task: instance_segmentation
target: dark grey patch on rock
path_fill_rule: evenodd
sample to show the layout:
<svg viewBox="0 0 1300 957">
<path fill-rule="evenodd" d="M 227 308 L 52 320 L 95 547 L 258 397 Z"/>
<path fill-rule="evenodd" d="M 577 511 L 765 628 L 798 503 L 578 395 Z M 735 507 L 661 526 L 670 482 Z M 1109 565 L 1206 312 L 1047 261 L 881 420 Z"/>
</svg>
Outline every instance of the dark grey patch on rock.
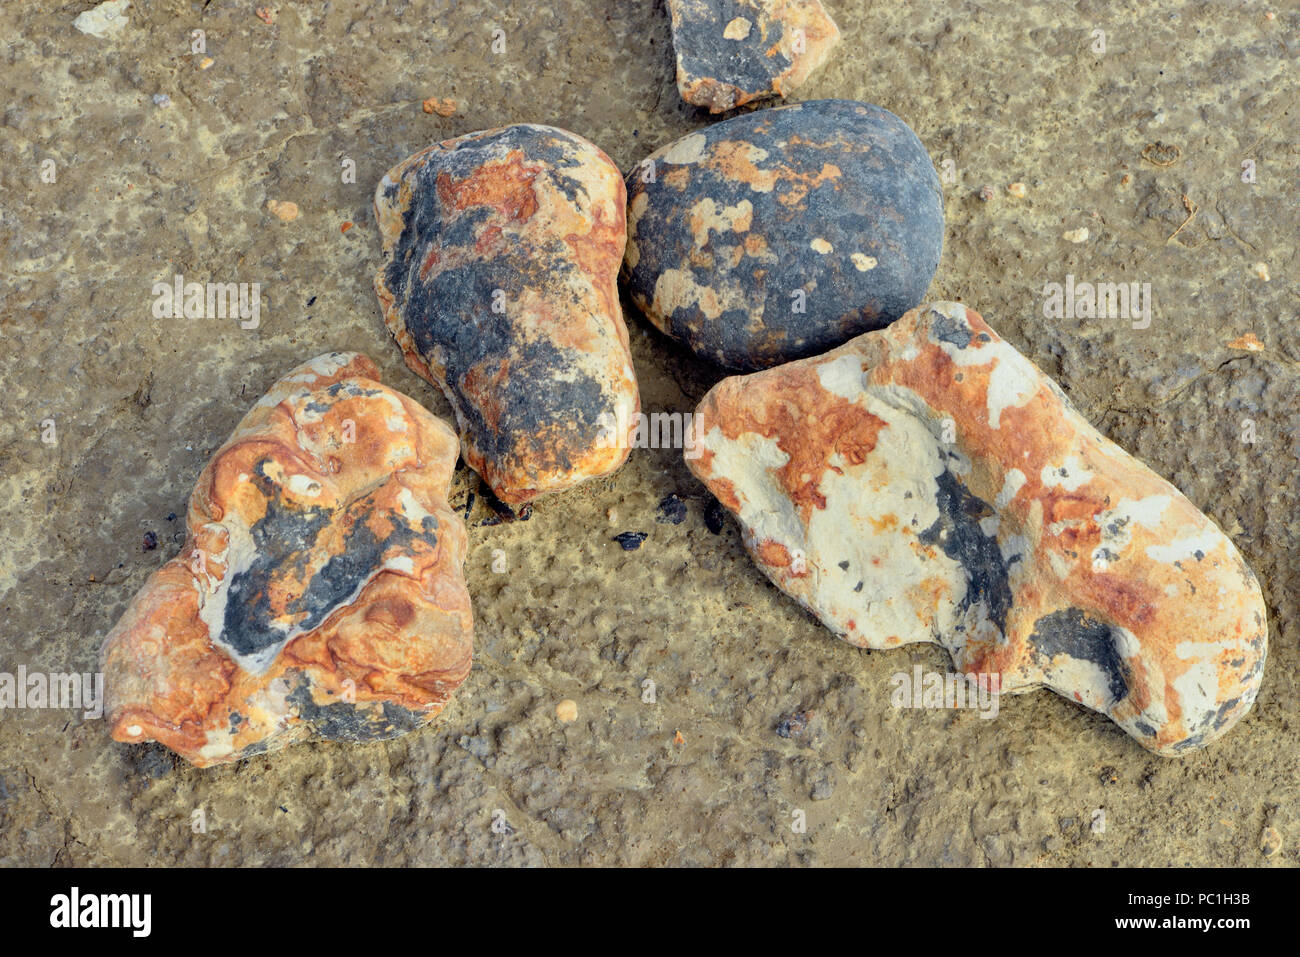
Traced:
<svg viewBox="0 0 1300 957">
<path fill-rule="evenodd" d="M 1115 647 L 1112 626 L 1091 616 L 1078 608 L 1069 608 L 1043 616 L 1035 622 L 1033 631 L 1028 640 L 1036 656 L 1045 660 L 1060 655 L 1091 662 L 1099 667 L 1107 677 L 1108 690 L 1114 703 L 1128 695 L 1129 668 Z"/>
<path fill-rule="evenodd" d="M 937 491 L 936 498 L 939 514 L 933 525 L 919 534 L 918 538 L 922 543 L 939 546 L 946 555 L 960 564 L 966 572 L 967 588 L 959 604 L 960 610 L 965 611 L 980 601 L 984 602 L 990 620 L 1005 635 L 1007 614 L 1013 603 L 1013 597 L 1008 578 L 1008 568 L 996 538 L 985 535 L 979 524 L 980 519 L 995 514 L 989 505 L 971 493 L 953 472 L 946 470 L 936 478 Z"/>
</svg>

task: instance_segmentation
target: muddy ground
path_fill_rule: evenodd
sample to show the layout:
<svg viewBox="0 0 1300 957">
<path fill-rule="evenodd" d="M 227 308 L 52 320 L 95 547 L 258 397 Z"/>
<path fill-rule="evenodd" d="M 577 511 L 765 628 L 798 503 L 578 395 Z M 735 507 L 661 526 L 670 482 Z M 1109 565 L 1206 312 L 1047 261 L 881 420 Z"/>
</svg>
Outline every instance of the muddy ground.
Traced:
<svg viewBox="0 0 1300 957">
<path fill-rule="evenodd" d="M 1255 710 L 1221 742 L 1180 760 L 1151 756 L 1107 720 L 1044 691 L 1003 701 L 999 716 L 890 708 L 891 674 L 948 667 L 937 647 L 865 653 L 839 641 L 770 585 L 747 558 L 732 518 L 714 535 L 704 523 L 709 498 L 673 450 L 638 450 L 615 476 L 538 503 L 529 521 L 493 524 L 480 495 L 470 517 L 468 576 L 478 628 L 474 673 L 434 728 L 367 747 L 320 743 L 201 772 L 158 748 L 113 743 L 104 722 L 53 709 L 0 712 L 0 862 L 12 864 L 619 864 L 1294 865 L 1300 858 L 1297 439 L 1300 409 L 1297 3 L 1281 2 L 826 1 L 845 35 L 837 54 L 796 96 L 870 99 L 909 121 L 946 177 L 946 245 L 930 298 L 963 299 L 1051 375 L 1102 430 L 1170 479 L 1229 532 L 1261 578 L 1270 607 L 1270 659 Z M 98 39 L 71 26 L 88 2 L 2 5 L 0 169 L 0 671 L 93 671 L 100 641 L 149 574 L 179 549 L 183 509 L 200 468 L 262 391 L 294 364 L 328 349 L 364 350 L 381 364 L 386 381 L 449 416 L 443 397 L 406 369 L 381 322 L 370 281 L 380 256 L 369 196 L 385 169 L 433 140 L 523 120 L 565 126 L 595 141 L 624 167 L 711 119 L 679 101 L 662 0 L 606 0 L 277 3 L 269 25 L 246 3 L 139 2 L 120 35 Z M 669 344 L 625 302 L 645 409 L 688 411 L 720 374 Z M 247 331 L 231 320 L 154 319 L 152 285 L 179 272 L 188 280 L 262 283 L 261 326 Z M 1121 319 L 1045 319 L 1042 287 L 1067 278 L 1151 283 L 1155 307 L 1149 329 Z M 656 522 L 658 502 L 672 492 L 687 502 L 682 524 Z M 296 202 L 301 215 L 285 223 L 267 211 L 267 200 Z M 451 500 L 462 505 L 479 482 L 462 467 Z M 421 110 L 428 96 L 457 100 L 450 118 Z M 647 531 L 642 548 L 624 552 L 612 535 Z M 577 721 L 557 722 L 556 703 L 575 700 Z M 205 30 L 206 52 L 190 52 L 194 29 Z M 505 53 L 492 53 L 492 30 L 504 30 Z M 1258 351 L 1228 345 L 1250 333 Z"/>
</svg>

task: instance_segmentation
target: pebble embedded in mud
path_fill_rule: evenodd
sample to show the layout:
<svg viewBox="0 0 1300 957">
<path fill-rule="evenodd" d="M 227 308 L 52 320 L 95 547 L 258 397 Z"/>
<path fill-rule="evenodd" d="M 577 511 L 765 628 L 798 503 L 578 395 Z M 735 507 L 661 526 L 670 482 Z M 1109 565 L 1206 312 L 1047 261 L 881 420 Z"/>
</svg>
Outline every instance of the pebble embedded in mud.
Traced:
<svg viewBox="0 0 1300 957">
<path fill-rule="evenodd" d="M 668 0 L 679 92 L 685 102 L 720 113 L 757 100 L 785 96 L 804 83 L 812 72 L 824 63 L 841 38 L 838 28 L 819 0 Z"/>
<path fill-rule="evenodd" d="M 441 388 L 456 413 L 466 460 L 505 503 L 515 505 L 614 471 L 627 459 L 640 401 L 617 289 L 617 273 L 625 243 L 625 190 L 618 169 L 597 147 L 573 133 L 547 126 L 518 125 L 466 135 L 428 147 L 390 170 L 379 183 L 374 200 L 384 259 L 374 284 L 388 328 L 414 371 Z"/>
<path fill-rule="evenodd" d="M 639 549 L 648 536 L 646 532 L 623 532 L 613 537 L 612 540 L 618 543 L 624 551 L 633 551 Z"/>
<path fill-rule="evenodd" d="M 735 369 L 752 370 L 823 352 L 859 334 L 887 325 L 920 302 L 939 263 L 944 230 L 943 203 L 938 175 L 922 143 L 900 118 L 870 103 L 822 99 L 735 117 L 691 134 L 656 151 L 629 174 L 628 243 L 622 273 L 631 297 L 655 326 L 702 357 Z"/>
<path fill-rule="evenodd" d="M 1146 748 L 1164 755 L 1181 754 L 1217 739 L 1248 712 L 1258 692 L 1266 654 L 1266 612 L 1259 584 L 1230 540 L 1174 487 L 1106 438 L 1080 416 L 1053 381 L 993 332 L 978 314 L 960 304 L 939 302 L 913 311 L 887 329 L 864 335 L 824 355 L 718 383 L 697 409 L 703 453 L 686 464 L 740 520 L 746 546 L 763 572 L 837 634 L 859 647 L 886 648 L 933 640 L 949 650 L 960 673 L 997 675 L 1003 694 L 1045 687 L 1110 717 Z"/>
<path fill-rule="evenodd" d="M 458 453 L 455 432 L 413 400 L 382 385 L 372 360 L 354 353 L 329 353 L 302 365 L 284 377 L 251 409 L 200 475 L 189 504 L 187 541 L 181 551 L 148 580 L 104 642 L 102 656 L 109 720 L 116 740 L 133 743 L 158 741 L 200 767 L 241 759 L 311 737 L 355 741 L 388 738 L 422 726 L 435 717 L 470 671 L 473 620 L 462 568 L 466 551 L 465 527 L 445 501 Z"/>
</svg>

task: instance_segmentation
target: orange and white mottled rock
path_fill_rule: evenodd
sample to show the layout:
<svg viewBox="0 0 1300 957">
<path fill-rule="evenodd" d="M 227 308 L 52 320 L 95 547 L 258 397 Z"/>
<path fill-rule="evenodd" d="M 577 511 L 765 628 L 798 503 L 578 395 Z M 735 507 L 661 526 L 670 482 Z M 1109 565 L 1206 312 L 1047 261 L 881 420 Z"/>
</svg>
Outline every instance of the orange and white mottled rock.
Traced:
<svg viewBox="0 0 1300 957">
<path fill-rule="evenodd" d="M 428 147 L 387 172 L 377 187 L 374 203 L 385 257 L 374 284 L 389 329 L 413 370 L 441 388 L 455 411 L 467 460 L 503 502 L 516 505 L 617 469 L 627 458 L 640 401 L 616 284 L 626 241 L 626 192 L 621 173 L 603 152 L 582 137 L 550 126 L 518 125 L 466 135 Z"/>
<path fill-rule="evenodd" d="M 936 303 L 913 310 L 887 329 L 863 335 L 823 355 L 718 383 L 699 405 L 697 455 L 686 464 L 741 521 L 745 543 L 762 570 L 838 635 L 860 647 L 889 648 L 922 641 L 942 644 L 964 674 L 998 676 L 1002 693 L 1045 687 L 1108 716 L 1144 746 L 1163 755 L 1177 755 L 1216 739 L 1246 714 L 1257 694 L 1266 655 L 1266 611 L 1259 584 L 1228 537 L 1175 488 L 1099 433 L 1075 410 L 1055 383 L 991 330 L 978 314 L 958 303 Z"/>
<path fill-rule="evenodd" d="M 329 353 L 300 366 L 283 378 L 252 408 L 199 476 L 188 510 L 186 546 L 151 577 L 103 643 L 102 662 L 112 735 L 121 742 L 159 741 L 199 767 L 232 761 L 314 736 L 334 740 L 370 740 L 391 737 L 424 725 L 436 716 L 471 669 L 472 609 L 462 570 L 467 547 L 464 525 L 445 500 L 459 450 L 454 431 L 412 399 L 380 384 L 374 362 L 361 354 Z"/>
<path fill-rule="evenodd" d="M 807 80 L 810 74 L 823 64 L 841 37 L 838 28 L 819 0 L 668 0 L 677 69 L 677 84 L 682 98 L 688 103 L 720 113 L 759 99 L 784 97 Z"/>
</svg>

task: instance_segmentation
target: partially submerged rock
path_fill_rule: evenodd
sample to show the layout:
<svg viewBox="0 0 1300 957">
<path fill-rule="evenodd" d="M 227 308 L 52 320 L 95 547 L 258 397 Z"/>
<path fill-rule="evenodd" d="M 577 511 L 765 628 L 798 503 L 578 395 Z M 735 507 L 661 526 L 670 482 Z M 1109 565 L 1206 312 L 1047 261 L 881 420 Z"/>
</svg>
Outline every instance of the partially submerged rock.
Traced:
<svg viewBox="0 0 1300 957">
<path fill-rule="evenodd" d="M 819 357 L 720 382 L 702 401 L 697 414 L 702 454 L 686 463 L 741 521 L 745 543 L 762 570 L 838 635 L 860 647 L 887 648 L 932 641 L 948 649 L 959 672 L 999 676 L 1003 693 L 1044 687 L 1107 715 L 1145 747 L 1169 756 L 1212 742 L 1246 714 L 1257 695 L 1266 653 L 1266 612 L 1259 584 L 1229 539 L 1174 487 L 1099 433 L 1070 404 L 1057 385 L 960 303 L 935 303 Z"/>
<path fill-rule="evenodd" d="M 944 227 L 943 204 L 938 176 L 924 146 L 902 120 L 880 107 L 849 100 L 820 100 L 738 116 L 693 133 L 653 153 L 630 175 L 629 234 L 623 270 L 630 296 L 656 326 L 703 358 L 737 369 L 751 370 L 819 353 L 892 321 L 921 302 L 940 259 Z"/>
<path fill-rule="evenodd" d="M 677 85 L 684 101 L 720 113 L 755 100 L 788 95 L 825 61 L 840 39 L 839 30 L 819 0 L 668 0 L 677 66 Z"/>
<path fill-rule="evenodd" d="M 294 369 L 255 405 L 199 476 L 187 513 L 188 538 L 183 550 L 151 577 L 104 642 L 102 660 L 112 735 L 123 742 L 159 741 L 200 767 L 235 760 L 311 737 L 355 741 L 386 738 L 420 727 L 435 717 L 471 669 L 472 609 L 462 570 L 466 549 L 464 525 L 445 500 L 458 452 L 453 430 L 413 400 L 382 385 L 372 360 L 358 354 L 330 353 Z"/>
<path fill-rule="evenodd" d="M 619 171 L 600 149 L 572 133 L 546 126 L 518 125 L 467 135 L 429 147 L 390 170 L 378 185 L 374 201 L 385 259 L 374 281 L 386 322 L 412 369 L 441 388 L 457 414 L 466 459 L 504 502 L 515 505 L 613 471 L 626 460 L 640 402 L 617 290 L 617 273 L 625 245 L 625 188 Z"/>
</svg>

